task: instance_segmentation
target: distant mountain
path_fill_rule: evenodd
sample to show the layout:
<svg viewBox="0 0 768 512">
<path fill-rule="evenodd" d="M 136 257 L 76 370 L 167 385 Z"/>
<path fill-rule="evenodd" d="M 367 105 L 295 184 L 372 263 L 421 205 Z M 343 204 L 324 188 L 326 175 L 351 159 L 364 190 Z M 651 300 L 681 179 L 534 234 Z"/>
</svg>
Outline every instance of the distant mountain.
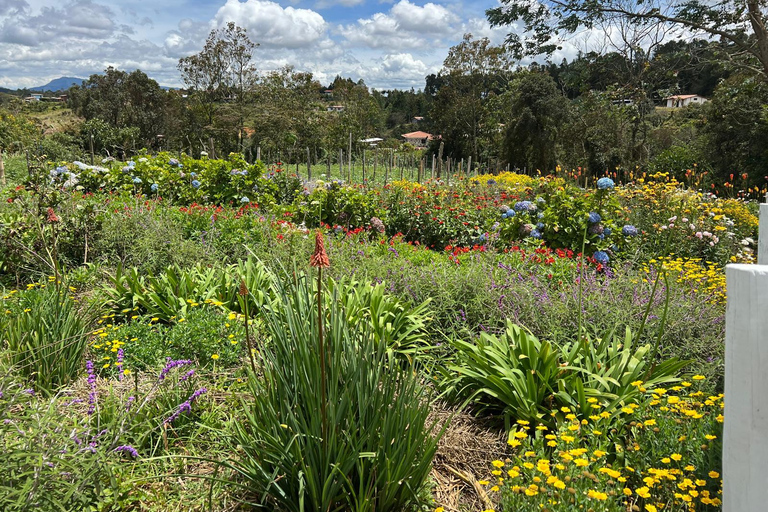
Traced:
<svg viewBox="0 0 768 512">
<path fill-rule="evenodd" d="M 28 90 L 37 92 L 50 91 L 57 91 L 69 89 L 73 85 L 81 85 L 86 79 L 71 77 L 60 77 L 49 82 L 48 84 L 31 88 Z"/>
</svg>

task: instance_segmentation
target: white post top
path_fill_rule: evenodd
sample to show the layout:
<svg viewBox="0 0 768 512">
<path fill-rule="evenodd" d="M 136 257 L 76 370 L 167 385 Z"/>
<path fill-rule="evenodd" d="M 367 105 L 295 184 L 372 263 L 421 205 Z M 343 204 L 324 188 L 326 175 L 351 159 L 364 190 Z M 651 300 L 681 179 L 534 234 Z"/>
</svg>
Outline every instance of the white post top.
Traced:
<svg viewBox="0 0 768 512">
<path fill-rule="evenodd" d="M 725 401 L 723 443 L 723 512 L 766 512 L 768 500 L 768 371 L 768 349 L 768 314 L 768 266 L 757 265 L 731 264 L 726 267 L 727 291 L 725 361 Z"/>
</svg>

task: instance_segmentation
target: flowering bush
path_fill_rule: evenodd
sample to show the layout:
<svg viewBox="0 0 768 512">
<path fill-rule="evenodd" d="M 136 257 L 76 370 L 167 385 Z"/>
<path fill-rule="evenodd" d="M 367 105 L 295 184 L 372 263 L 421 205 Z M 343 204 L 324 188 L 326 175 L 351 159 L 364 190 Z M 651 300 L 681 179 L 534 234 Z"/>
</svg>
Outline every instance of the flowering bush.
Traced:
<svg viewBox="0 0 768 512">
<path fill-rule="evenodd" d="M 709 396 L 686 381 L 668 390 L 663 388 L 649 390 L 639 381 L 633 384 L 644 394 L 639 399 L 628 402 L 618 413 L 627 429 L 612 430 L 612 420 L 616 414 L 605 409 L 605 402 L 591 398 L 593 413 L 580 421 L 570 408 L 562 407 L 566 420 L 555 430 L 521 420 L 509 436 L 509 443 L 514 450 L 509 459 L 494 461 L 491 479 L 480 481 L 496 494 L 502 510 L 522 510 L 530 507 L 559 511 L 587 509 L 621 512 L 628 510 L 657 511 L 719 510 L 722 490 L 718 463 L 722 419 L 723 395 Z"/>
</svg>

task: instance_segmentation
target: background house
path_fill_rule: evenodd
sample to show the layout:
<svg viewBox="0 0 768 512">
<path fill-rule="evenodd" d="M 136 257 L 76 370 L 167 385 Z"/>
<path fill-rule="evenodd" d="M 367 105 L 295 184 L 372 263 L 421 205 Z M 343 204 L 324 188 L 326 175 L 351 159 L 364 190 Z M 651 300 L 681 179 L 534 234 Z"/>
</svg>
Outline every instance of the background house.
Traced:
<svg viewBox="0 0 768 512">
<path fill-rule="evenodd" d="M 702 104 L 708 100 L 701 96 L 693 94 L 688 95 L 676 95 L 670 96 L 665 98 L 666 103 L 666 107 L 671 108 L 676 108 L 683 107 L 687 106 L 691 104 Z"/>
<path fill-rule="evenodd" d="M 418 148 L 425 148 L 430 140 L 431 140 L 435 137 L 433 135 L 422 131 L 417 131 L 415 132 L 407 133 L 400 136 L 405 139 L 405 142 L 410 144 Z"/>
</svg>

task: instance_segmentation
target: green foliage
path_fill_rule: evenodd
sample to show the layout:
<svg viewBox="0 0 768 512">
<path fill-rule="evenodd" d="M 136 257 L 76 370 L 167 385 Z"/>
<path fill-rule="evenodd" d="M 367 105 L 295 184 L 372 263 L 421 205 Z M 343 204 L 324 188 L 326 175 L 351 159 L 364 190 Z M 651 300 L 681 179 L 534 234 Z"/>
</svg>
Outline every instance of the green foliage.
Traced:
<svg viewBox="0 0 768 512">
<path fill-rule="evenodd" d="M 296 284 L 279 291 L 280 301 L 263 313 L 270 340 L 269 346 L 258 352 L 259 364 L 264 373 L 263 381 L 252 374 L 249 379 L 250 397 L 242 401 L 243 417 L 233 422 L 233 449 L 236 444 L 243 455 L 232 464 L 245 488 L 255 494 L 260 504 L 292 511 L 308 510 L 399 511 L 414 506 L 430 470 L 438 436 L 433 437 L 435 426 L 427 424 L 426 394 L 412 371 L 388 366 L 385 346 L 377 342 L 367 324 L 350 325 L 336 295 L 323 319 L 327 353 L 325 370 L 321 368 L 318 339 L 317 308 L 314 290 L 307 277 L 298 275 Z"/>
<path fill-rule="evenodd" d="M 502 414 L 508 419 L 521 419 L 536 423 L 549 421 L 549 413 L 555 405 L 553 392 L 557 387 L 560 370 L 557 350 L 547 341 L 542 342 L 516 325 L 508 323 L 502 337 L 482 332 L 476 343 L 455 340 L 451 343 L 456 350 L 455 361 L 445 366 L 441 386 L 447 395 L 457 399 L 463 399 L 465 403 L 474 402 L 483 411 Z"/>
<path fill-rule="evenodd" d="M 85 310 L 70 296 L 67 290 L 61 290 L 53 284 L 43 287 L 34 287 L 17 295 L 12 296 L 4 300 L 8 312 L 2 323 L 2 338 L 8 350 L 9 363 L 22 378 L 36 389 L 47 394 L 53 393 L 59 388 L 72 382 L 81 370 L 82 357 L 86 349 L 94 311 Z"/>
<path fill-rule="evenodd" d="M 81 449 L 70 436 L 77 436 L 80 425 L 70 417 L 61 414 L 64 400 L 58 396 L 42 402 L 32 395 L 4 379 L 1 386 L 3 392 L 0 398 L 0 440 L 3 444 L 3 462 L 0 466 L 0 509 L 10 512 L 23 512 L 31 509 L 48 510 L 86 510 L 98 501 L 100 496 L 109 489 L 117 487 L 116 470 L 109 462 L 109 449 L 97 444 L 95 450 Z M 79 431 L 80 435 L 86 443 L 92 441 L 91 436 Z"/>
<path fill-rule="evenodd" d="M 556 147 L 560 128 L 567 120 L 569 113 L 567 100 L 558 90 L 554 81 L 547 73 L 519 73 L 509 85 L 508 115 L 504 117 L 507 123 L 504 141 L 504 153 L 507 161 L 516 168 L 538 169 L 544 171 L 553 169 L 558 161 Z"/>
<path fill-rule="evenodd" d="M 347 322 L 353 326 L 360 325 L 363 329 L 371 331 L 376 343 L 385 345 L 388 357 L 392 358 L 396 356 L 405 357 L 412 362 L 416 356 L 430 348 L 427 326 L 432 320 L 429 314 L 429 300 L 413 307 L 392 295 L 385 293 L 385 284 L 368 285 L 351 280 L 344 280 L 336 282 L 330 281 L 330 287 L 333 292 L 326 295 L 326 305 L 331 306 L 327 301 L 338 296 L 344 308 Z"/>
<path fill-rule="evenodd" d="M 591 409 L 590 398 L 606 402 L 609 412 L 614 413 L 616 409 L 636 396 L 637 390 L 631 383 L 642 380 L 648 388 L 675 381 L 679 370 L 688 363 L 673 358 L 658 365 L 648 357 L 651 346 L 633 347 L 631 333 L 628 329 L 625 339 L 617 339 L 611 331 L 594 344 L 588 339 L 559 347 L 538 339 L 518 326 L 508 322 L 502 336 L 482 333 L 476 343 L 456 340 L 451 343 L 456 350 L 455 360 L 445 366 L 441 385 L 446 395 L 476 404 L 482 411 L 503 414 L 507 423 L 518 419 L 552 426 L 554 419 L 560 416 L 556 411 L 565 406 L 573 407 L 583 416 L 589 416 Z"/>
<path fill-rule="evenodd" d="M 168 325 L 162 324 L 154 318 L 140 317 L 127 322 L 107 331 L 108 336 L 93 343 L 90 350 L 95 354 L 101 356 L 102 367 L 108 362 L 108 368 L 100 370 L 102 374 L 109 375 L 116 374 L 127 368 L 131 372 L 151 370 L 168 358 L 193 360 L 199 367 L 210 367 L 214 365 L 222 367 L 232 367 L 238 364 L 244 351 L 243 320 L 235 315 L 228 317 L 227 312 L 210 305 L 200 305 L 189 308 L 186 314 Z M 122 348 L 124 353 L 123 364 L 119 367 L 114 349 Z"/>
<path fill-rule="evenodd" d="M 238 292 L 242 280 L 250 291 L 251 311 L 261 308 L 273 298 L 273 278 L 260 261 L 250 257 L 234 265 L 223 268 L 198 266 L 187 268 L 176 266 L 167 267 L 165 271 L 155 276 L 144 276 L 135 268 L 126 270 L 122 266 L 118 267 L 114 276 L 109 277 L 110 283 L 104 285 L 101 289 L 106 306 L 116 314 L 126 317 L 138 314 L 154 317 L 166 323 L 185 317 L 191 308 L 207 303 L 225 307 L 230 310 L 239 311 Z"/>
</svg>

